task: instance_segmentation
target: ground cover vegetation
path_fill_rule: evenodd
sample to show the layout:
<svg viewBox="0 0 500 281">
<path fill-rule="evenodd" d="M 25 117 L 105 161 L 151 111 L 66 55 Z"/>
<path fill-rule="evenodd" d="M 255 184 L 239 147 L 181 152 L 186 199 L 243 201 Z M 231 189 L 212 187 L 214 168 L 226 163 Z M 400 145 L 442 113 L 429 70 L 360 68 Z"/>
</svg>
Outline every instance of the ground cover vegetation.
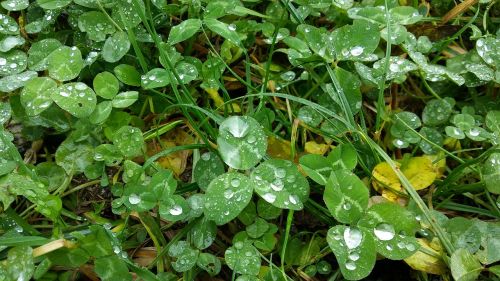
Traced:
<svg viewBox="0 0 500 281">
<path fill-rule="evenodd" d="M 435 1 L 397 0 L 212 0 L 2 0 L 0 6 L 0 280 L 362 280 L 500 280 L 500 97 L 500 50 L 499 7 L 494 0 Z"/>
</svg>

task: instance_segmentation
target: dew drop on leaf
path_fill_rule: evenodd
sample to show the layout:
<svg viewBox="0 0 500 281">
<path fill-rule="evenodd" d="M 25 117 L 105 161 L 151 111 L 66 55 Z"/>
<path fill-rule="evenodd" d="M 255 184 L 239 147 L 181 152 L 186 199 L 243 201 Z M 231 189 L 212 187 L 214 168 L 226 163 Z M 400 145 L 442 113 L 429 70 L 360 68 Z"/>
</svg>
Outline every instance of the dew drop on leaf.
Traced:
<svg viewBox="0 0 500 281">
<path fill-rule="evenodd" d="M 393 226 L 389 224 L 385 223 L 380 223 L 382 224 L 377 225 L 375 229 L 374 228 L 374 233 L 377 238 L 383 241 L 387 241 L 393 239 L 395 235 L 395 231 Z"/>
<path fill-rule="evenodd" d="M 349 249 L 353 249 L 359 246 L 361 243 L 363 236 L 360 230 L 356 228 L 351 228 L 349 227 L 345 229 L 344 234 L 344 240 L 346 244 L 346 245 Z"/>
</svg>

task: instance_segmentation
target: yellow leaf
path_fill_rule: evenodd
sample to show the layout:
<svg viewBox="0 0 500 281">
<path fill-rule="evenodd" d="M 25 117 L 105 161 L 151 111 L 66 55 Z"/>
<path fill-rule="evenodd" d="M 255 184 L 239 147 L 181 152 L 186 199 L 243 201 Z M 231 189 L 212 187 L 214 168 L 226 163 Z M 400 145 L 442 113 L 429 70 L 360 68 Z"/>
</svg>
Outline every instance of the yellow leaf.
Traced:
<svg viewBox="0 0 500 281">
<path fill-rule="evenodd" d="M 323 144 L 319 144 L 314 141 L 310 141 L 305 143 L 305 152 L 307 153 L 314 154 L 323 155 L 327 152 L 330 147 L 329 145 L 322 143 Z"/>
<path fill-rule="evenodd" d="M 431 156 L 422 156 L 420 157 L 414 157 L 409 159 L 403 168 L 400 163 L 396 163 L 396 166 L 401 168 L 402 173 L 406 176 L 411 184 L 417 191 L 429 187 L 440 174 L 440 170 L 443 164 L 440 160 L 435 166 Z M 372 174 L 373 178 L 372 185 L 376 191 L 380 193 L 385 198 L 393 202 L 403 203 L 406 199 L 406 198 L 399 196 L 398 193 L 405 193 L 401 183 L 396 173 L 395 173 L 387 162 L 381 162 L 373 169 Z"/>
<path fill-rule="evenodd" d="M 391 167 L 387 162 L 381 162 L 375 166 L 372 172 L 373 179 L 377 180 L 372 182 L 375 189 L 379 192 L 383 189 L 390 188 L 398 191 L 402 190 L 400 181 L 398 177 Z M 400 167 L 400 164 L 396 162 L 396 166 Z"/>
<path fill-rule="evenodd" d="M 447 272 L 447 268 L 445 264 L 439 257 L 440 253 L 431 247 L 427 240 L 420 238 L 418 241 L 421 246 L 421 249 L 413 254 L 413 255 L 403 260 L 409 265 L 409 266 L 416 270 L 432 274 L 441 275 Z M 421 250 L 425 248 L 425 253 Z M 433 254 L 431 255 L 426 253 L 428 252 Z"/>
<path fill-rule="evenodd" d="M 217 89 L 211 88 L 206 88 L 205 91 L 209 94 L 210 98 L 214 101 L 215 106 L 221 108 L 223 107 L 225 102 L 218 92 Z M 235 103 L 230 104 L 232 105 L 234 112 L 241 112 L 241 109 L 239 105 Z"/>
<path fill-rule="evenodd" d="M 268 145 L 267 152 L 270 156 L 274 158 L 278 158 L 288 160 L 290 160 L 291 156 L 291 145 L 290 141 L 285 140 L 277 138 L 271 135 L 268 139 Z"/>
<path fill-rule="evenodd" d="M 180 128 L 177 128 L 160 137 L 161 143 L 160 145 L 156 140 L 148 143 L 148 155 L 153 155 L 159 152 L 164 148 L 172 147 L 189 144 L 192 144 L 194 141 L 193 137 Z M 188 150 L 182 150 L 168 155 L 160 158 L 156 161 L 164 168 L 169 169 L 178 177 L 185 171 L 187 164 L 187 158 L 191 155 L 192 151 Z"/>
<path fill-rule="evenodd" d="M 402 172 L 408 179 L 414 188 L 415 190 L 419 190 L 424 189 L 428 187 L 433 183 L 437 176 L 437 174 L 434 169 L 432 162 L 428 157 L 412 157 L 408 162 L 406 166 L 402 168 Z"/>
</svg>

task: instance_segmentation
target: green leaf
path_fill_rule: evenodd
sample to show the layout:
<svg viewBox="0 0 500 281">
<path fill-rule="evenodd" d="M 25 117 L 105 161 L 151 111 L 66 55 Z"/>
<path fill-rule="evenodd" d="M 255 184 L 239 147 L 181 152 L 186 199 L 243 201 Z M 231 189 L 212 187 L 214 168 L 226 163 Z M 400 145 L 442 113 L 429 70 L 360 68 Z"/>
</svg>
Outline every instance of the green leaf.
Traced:
<svg viewBox="0 0 500 281">
<path fill-rule="evenodd" d="M 151 89 L 164 87 L 170 84 L 170 78 L 169 74 L 167 70 L 162 68 L 154 68 L 147 73 L 141 77 L 141 86 L 145 89 Z"/>
<path fill-rule="evenodd" d="M 22 37 L 18 35 L 16 36 L 0 36 L 0 52 L 7 52 L 15 48 L 16 47 L 21 46 L 25 43 L 25 39 Z"/>
<path fill-rule="evenodd" d="M 91 147 L 87 144 L 83 143 L 75 143 L 71 140 L 67 140 L 63 142 L 57 149 L 55 156 L 56 163 L 60 166 L 65 170 L 67 174 L 73 174 L 79 172 L 83 172 L 86 166 L 90 165 L 93 161 L 93 152 Z"/>
<path fill-rule="evenodd" d="M 499 53 L 500 45 L 500 39 L 489 36 L 490 37 L 481 38 L 477 40 L 476 45 L 476 49 L 479 56 L 488 64 L 497 67 L 497 69 L 500 64 L 500 57 Z"/>
<path fill-rule="evenodd" d="M 364 278 L 369 275 L 375 265 L 376 253 L 374 239 L 371 233 L 367 230 L 348 226 L 338 225 L 329 229 L 327 236 L 327 242 L 335 255 L 343 276 L 348 280 L 359 280 Z"/>
<path fill-rule="evenodd" d="M 5 0 L 7 1 L 2 1 L 1 6 L 5 9 L 9 11 L 20 11 L 26 9 L 29 5 L 29 1 L 27 0 Z"/>
<path fill-rule="evenodd" d="M 259 216 L 267 220 L 270 220 L 278 218 L 281 214 L 282 212 L 280 208 L 278 208 L 264 200 L 265 199 L 260 198 L 257 203 L 257 211 Z"/>
<path fill-rule="evenodd" d="M 221 269 L 221 263 L 219 259 L 215 256 L 209 253 L 200 253 L 197 260 L 197 266 L 206 271 L 210 276 L 213 276 L 218 275 Z"/>
<path fill-rule="evenodd" d="M 54 162 L 42 162 L 36 166 L 35 171 L 38 176 L 39 181 L 43 183 L 46 186 L 48 191 L 52 191 L 55 190 L 63 184 L 67 177 L 67 176 L 63 168 L 59 166 Z"/>
<path fill-rule="evenodd" d="M 113 255 L 114 256 L 109 256 L 103 257 L 96 259 L 94 263 L 95 267 L 94 269 L 96 273 L 103 281 L 107 281 L 132 280 L 132 276 L 129 272 L 126 263 L 118 257 Z"/>
<path fill-rule="evenodd" d="M 341 68 L 335 68 L 335 75 L 340 85 L 340 89 L 342 93 L 337 92 L 333 87 L 326 87 L 328 93 L 335 103 L 338 105 L 337 108 L 343 109 L 343 100 L 345 97 L 348 106 L 353 114 L 355 114 L 361 110 L 362 99 L 360 89 L 361 83 L 357 77 L 352 73 Z"/>
<path fill-rule="evenodd" d="M 93 83 L 93 87 L 97 95 L 107 99 L 112 99 L 115 97 L 119 90 L 119 82 L 113 74 L 109 72 L 105 71 L 98 74 L 94 77 Z"/>
<path fill-rule="evenodd" d="M 437 130 L 431 127 L 423 127 L 419 132 L 423 137 L 422 141 L 419 144 L 420 149 L 426 154 L 436 154 L 440 151 L 435 145 L 439 146 L 437 147 L 442 147 L 444 142 L 444 139 L 441 133 Z M 431 142 L 427 142 L 424 138 L 430 141 Z M 433 144 L 429 143 L 432 142 Z"/>
<path fill-rule="evenodd" d="M 332 166 L 328 160 L 324 157 L 319 155 L 313 154 L 306 154 L 299 159 L 299 162 L 302 168 L 310 178 L 320 185 L 325 185 L 332 171 Z"/>
<path fill-rule="evenodd" d="M 482 269 L 482 267 L 477 258 L 470 253 L 467 249 L 460 248 L 455 250 L 452 255 L 450 261 L 450 266 L 453 278 L 457 281 L 472 281 L 477 279 Z"/>
<path fill-rule="evenodd" d="M 57 83 L 53 80 L 47 77 L 37 77 L 27 82 L 20 95 L 21 104 L 23 105 L 28 116 L 34 116 L 39 114 L 44 111 L 52 104 L 51 94 L 57 91 Z"/>
<path fill-rule="evenodd" d="M 173 45 L 186 40 L 191 37 L 198 32 L 201 27 L 202 23 L 203 22 L 199 19 L 188 19 L 177 25 L 171 28 L 167 43 L 171 45 Z"/>
<path fill-rule="evenodd" d="M 139 93 L 136 91 L 125 91 L 127 92 L 122 92 L 115 96 L 112 101 L 112 106 L 115 108 L 124 108 L 128 107 L 137 101 Z"/>
<path fill-rule="evenodd" d="M 0 33 L 10 35 L 15 35 L 19 34 L 19 27 L 17 23 L 13 18 L 6 14 L 2 13 L 1 15 L 0 13 Z"/>
<path fill-rule="evenodd" d="M 236 242 L 233 246 L 228 248 L 225 252 L 224 258 L 228 266 L 235 272 L 240 274 L 257 275 L 259 272 L 261 264 L 261 259 L 258 250 L 248 242 Z"/>
<path fill-rule="evenodd" d="M 219 135 L 217 139 L 218 149 L 224 162 L 229 166 L 236 169 L 248 169 L 254 166 L 262 159 L 266 152 L 267 146 L 267 138 L 261 125 L 253 118 L 246 116 L 231 116 L 226 119 L 220 124 L 219 131 Z"/>
<path fill-rule="evenodd" d="M 431 126 L 435 126 L 443 124 L 447 122 L 452 112 L 455 101 L 450 98 L 446 98 L 440 100 L 436 99 L 429 101 L 426 105 L 422 113 L 422 120 L 424 124 Z"/>
<path fill-rule="evenodd" d="M 372 233 L 376 246 L 377 252 L 390 259 L 397 260 L 407 258 L 417 251 L 420 245 L 414 236 L 418 228 L 417 221 L 412 213 L 400 206 L 394 203 L 387 202 L 374 205 L 367 210 L 365 214 L 358 223 L 358 227 L 366 229 Z"/>
<path fill-rule="evenodd" d="M 129 126 L 123 126 L 114 134 L 113 139 L 113 143 L 118 149 L 125 157 L 130 158 L 142 155 L 143 150 L 144 146 L 144 139 L 141 131 L 137 128 Z"/>
<path fill-rule="evenodd" d="M 175 68 L 179 76 L 180 80 L 179 82 L 183 84 L 187 84 L 192 81 L 196 79 L 198 75 L 198 72 L 195 66 L 189 63 L 185 62 L 180 62 Z"/>
<path fill-rule="evenodd" d="M 222 161 L 216 153 L 212 152 L 204 152 L 196 163 L 193 170 L 193 177 L 194 181 L 198 183 L 198 185 L 202 190 L 206 190 L 212 180 L 225 172 L 224 165 Z"/>
<path fill-rule="evenodd" d="M 126 29 L 135 27 L 141 22 L 141 18 L 140 18 L 138 9 L 136 8 L 135 1 L 139 4 L 139 10 L 145 14 L 145 6 L 143 0 L 137 0 L 130 2 L 121 0 L 123 1 L 118 1 L 112 8 L 112 18 L 123 27 L 126 27 Z"/>
<path fill-rule="evenodd" d="M 22 87 L 30 80 L 34 78 L 38 75 L 36 72 L 32 71 L 27 71 L 20 73 L 7 76 L 0 79 L 0 92 L 11 92 Z"/>
<path fill-rule="evenodd" d="M 305 179 L 292 162 L 286 160 L 276 159 L 272 159 L 264 162 L 251 172 L 251 178 L 255 187 L 255 191 L 265 200 L 276 207 L 284 209 L 301 210 L 305 201 L 308 199 L 309 193 L 309 185 L 307 179 Z"/>
<path fill-rule="evenodd" d="M 161 198 L 160 202 L 159 211 L 160 217 L 164 219 L 169 221 L 174 222 L 185 219 L 189 214 L 189 206 L 186 200 L 182 196 L 178 195 L 173 195 Z"/>
<path fill-rule="evenodd" d="M 169 247 L 168 252 L 169 256 L 175 258 L 175 262 L 172 262 L 172 266 L 175 270 L 179 272 L 183 272 L 187 271 L 193 267 L 196 263 L 199 254 L 199 250 L 194 249 L 190 246 L 188 242 L 184 241 L 178 241 L 173 244 Z"/>
<path fill-rule="evenodd" d="M 249 237 L 252 238 L 256 239 L 260 237 L 265 234 L 268 230 L 269 229 L 269 225 L 266 220 L 265 220 L 261 218 L 257 218 L 254 223 L 247 226 L 246 227 L 246 231 Z"/>
<path fill-rule="evenodd" d="M 297 116 L 298 120 L 299 119 L 309 126 L 314 127 L 316 127 L 320 125 L 320 124 L 323 120 L 323 116 L 316 110 L 313 107 L 309 106 L 302 106 L 299 110 Z"/>
<path fill-rule="evenodd" d="M 141 81 L 140 74 L 135 67 L 125 64 L 120 64 L 114 68 L 114 72 L 117 78 L 122 82 L 127 85 L 134 86 L 139 86 L 141 85 Z"/>
<path fill-rule="evenodd" d="M 61 85 L 57 90 L 52 92 L 51 97 L 54 102 L 60 107 L 68 112 L 74 116 L 78 118 L 84 118 L 89 116 L 94 110 L 96 106 L 97 101 L 96 96 L 93 90 L 84 83 L 80 82 L 74 82 Z"/>
<path fill-rule="evenodd" d="M 35 267 L 33 259 L 33 251 L 31 247 L 25 246 L 18 246 L 10 249 L 7 255 L 7 259 L 0 262 L 0 272 L 2 272 L 7 279 L 5 280 L 30 280 L 34 273 Z"/>
<path fill-rule="evenodd" d="M 239 173 L 233 172 L 228 172 L 214 179 L 207 188 L 205 198 L 205 217 L 216 222 L 217 225 L 225 224 L 237 217 L 250 201 L 253 193 L 253 187 L 249 178 Z"/>
<path fill-rule="evenodd" d="M 111 22 L 108 19 L 104 13 L 96 11 L 91 11 L 82 14 L 78 18 L 78 26 L 81 32 L 86 32 L 90 40 L 97 41 L 97 42 L 106 40 L 106 34 L 111 34 L 115 32 L 115 28 Z"/>
<path fill-rule="evenodd" d="M 66 81 L 71 80 L 77 77 L 84 66 L 84 63 L 80 51 L 77 47 L 73 47 L 61 46 L 55 50 L 48 56 L 47 61 L 47 68 L 49 72 L 50 77 L 60 81 Z"/>
<path fill-rule="evenodd" d="M 0 53 L 0 76 L 10 75 L 19 73 L 25 70 L 27 66 L 27 57 L 25 53 L 19 50 L 12 50 L 6 53 Z"/>
<path fill-rule="evenodd" d="M 326 184 L 323 199 L 327 207 L 336 220 L 342 223 L 354 223 L 361 217 L 368 205 L 369 193 L 368 189 L 360 179 L 354 174 L 348 170 L 336 170 L 331 175 Z"/>
<path fill-rule="evenodd" d="M 332 37 L 333 47 L 337 56 L 337 59 L 342 60 L 359 60 L 367 57 L 375 51 L 378 46 L 380 39 L 380 33 L 377 26 L 367 21 L 359 20 L 354 20 L 353 25 L 346 25 L 337 29 L 332 32 Z"/>
<path fill-rule="evenodd" d="M 119 61 L 122 57 L 126 55 L 130 48 L 130 42 L 127 33 L 123 32 L 117 32 L 106 39 L 102 51 L 102 56 L 105 61 L 112 63 Z M 116 68 L 115 71 L 116 74 Z"/>
<path fill-rule="evenodd" d="M 44 9 L 49 9 L 47 10 L 55 9 L 59 9 L 64 7 L 68 5 L 73 1 L 71 0 L 37 0 L 38 5 Z"/>
<path fill-rule="evenodd" d="M 342 170 L 340 169 L 354 170 L 357 165 L 357 160 L 358 156 L 356 150 L 353 145 L 347 143 L 345 144 L 341 144 L 334 148 L 330 153 L 327 158 L 332 166 L 333 170 Z"/>
<path fill-rule="evenodd" d="M 486 127 L 490 129 L 491 131 L 500 133 L 500 111 L 498 110 L 492 110 L 487 112 L 485 119 L 485 123 Z"/>
<path fill-rule="evenodd" d="M 228 24 L 221 22 L 214 18 L 204 18 L 203 22 L 210 30 L 221 36 L 237 46 L 241 46 L 241 42 L 238 34 L 236 31 L 236 26 L 233 24 L 228 25 Z"/>
<path fill-rule="evenodd" d="M 498 184 L 500 181 L 500 153 L 492 153 L 484 163 L 483 166 L 483 179 L 486 186 L 489 192 L 496 194 L 500 194 L 500 185 Z"/>
<path fill-rule="evenodd" d="M 398 142 L 416 143 L 420 140 L 419 136 L 408 128 L 409 127 L 413 129 L 419 128 L 422 124 L 420 118 L 415 114 L 411 112 L 403 111 L 405 112 L 400 112 L 395 115 L 394 119 L 394 123 L 391 127 L 390 131 L 392 136 L 399 138 L 393 143 L 398 147 L 403 148 L 403 145 Z"/>
<path fill-rule="evenodd" d="M 391 22 L 398 23 L 404 25 L 408 25 L 416 23 L 422 19 L 422 15 L 420 15 L 418 10 L 410 6 L 398 6 L 389 10 L 390 18 Z"/>
<path fill-rule="evenodd" d="M 33 43 L 30 48 L 28 52 L 28 69 L 36 71 L 41 71 L 47 69 L 48 65 L 48 55 L 57 49 L 62 46 L 61 42 L 55 39 L 51 38 L 47 38 Z"/>
<path fill-rule="evenodd" d="M 104 161 L 107 167 L 108 166 L 115 166 L 119 164 L 122 160 L 122 157 L 120 152 L 118 148 L 115 146 L 111 144 L 101 144 L 95 148 L 94 160 L 99 161 Z"/>
<path fill-rule="evenodd" d="M 92 113 L 89 117 L 89 121 L 93 124 L 101 124 L 107 120 L 107 119 L 110 115 L 112 111 L 112 105 L 111 101 L 103 101 L 98 104 L 97 105 Z"/>
<path fill-rule="evenodd" d="M 195 225 L 190 231 L 189 235 L 191 243 L 198 249 L 202 250 L 210 247 L 215 240 L 217 235 L 217 228 L 216 224 L 212 221 L 203 218 L 200 222 Z"/>
</svg>

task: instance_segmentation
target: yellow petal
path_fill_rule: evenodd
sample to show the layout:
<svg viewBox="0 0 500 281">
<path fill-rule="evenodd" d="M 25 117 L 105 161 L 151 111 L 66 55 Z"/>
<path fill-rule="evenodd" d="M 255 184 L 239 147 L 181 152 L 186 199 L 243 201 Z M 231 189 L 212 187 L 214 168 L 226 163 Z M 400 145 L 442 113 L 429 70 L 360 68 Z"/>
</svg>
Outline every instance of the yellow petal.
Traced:
<svg viewBox="0 0 500 281">
<path fill-rule="evenodd" d="M 305 143 L 305 152 L 312 154 L 324 155 L 328 150 L 331 147 L 328 145 L 323 143 L 321 144 L 317 143 L 314 141 L 310 141 Z"/>
<path fill-rule="evenodd" d="M 445 264 L 439 257 L 440 253 L 433 249 L 425 239 L 417 239 L 420 245 L 421 245 L 421 249 L 413 254 L 413 255 L 403 260 L 409 265 L 409 266 L 416 270 L 432 274 L 441 275 L 447 272 L 447 268 Z M 432 255 L 427 254 L 422 251 L 424 248 L 426 252 L 432 253 Z"/>
</svg>

